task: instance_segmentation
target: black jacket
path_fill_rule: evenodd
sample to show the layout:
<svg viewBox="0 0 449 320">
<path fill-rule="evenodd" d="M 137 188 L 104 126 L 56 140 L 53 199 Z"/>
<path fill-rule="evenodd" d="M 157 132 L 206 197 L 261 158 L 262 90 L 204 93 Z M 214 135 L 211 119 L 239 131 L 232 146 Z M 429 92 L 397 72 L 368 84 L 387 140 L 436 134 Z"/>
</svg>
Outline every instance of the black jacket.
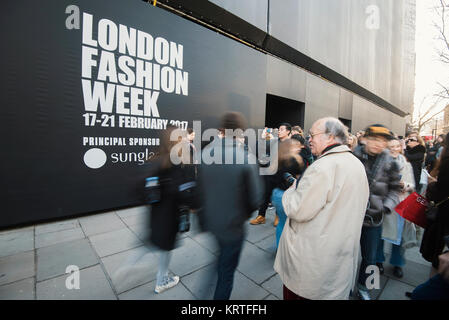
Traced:
<svg viewBox="0 0 449 320">
<path fill-rule="evenodd" d="M 244 225 L 254 211 L 258 209 L 263 199 L 263 182 L 259 175 L 259 168 L 257 164 L 257 159 L 252 155 L 248 154 L 243 145 L 235 141 L 228 139 L 217 139 L 203 149 L 203 162 L 199 167 L 198 183 L 199 181 L 199 192 L 202 197 L 202 209 L 198 212 L 200 224 L 204 231 L 209 231 L 213 234 L 222 242 L 232 241 L 242 238 L 245 233 Z M 215 155 L 215 151 L 221 152 L 221 156 L 222 164 L 217 163 L 207 164 L 205 160 L 204 155 Z M 239 158 L 244 160 L 244 164 L 226 164 L 225 154 L 234 154 L 234 160 Z"/>
<path fill-rule="evenodd" d="M 405 155 L 408 161 L 411 163 L 413 170 L 415 181 L 415 185 L 417 190 L 419 190 L 420 179 L 421 175 L 421 171 L 423 167 L 424 158 L 425 158 L 426 149 L 423 145 L 418 145 L 413 148 L 407 148 L 405 152 Z"/>
<path fill-rule="evenodd" d="M 439 262 L 438 257 L 442 252 L 445 244 L 444 237 L 449 235 L 449 199 L 438 207 L 438 213 L 435 220 L 427 225 L 423 237 L 420 251 L 425 259 L 430 262 L 437 269 Z M 438 181 L 430 184 L 427 189 L 426 198 L 437 203 L 445 199 L 449 196 L 449 159 L 447 159 L 441 163 L 439 170 Z"/>
<path fill-rule="evenodd" d="M 279 163 L 278 171 L 273 177 L 273 189 L 278 188 L 282 190 L 287 190 L 291 185 L 286 178 L 286 174 L 291 174 L 296 180 L 298 175 L 300 178 L 304 171 L 304 170 L 293 157 L 284 163 Z"/>
<path fill-rule="evenodd" d="M 301 149 L 300 154 L 300 155 L 303 159 L 305 167 L 303 168 L 305 169 L 312 164 L 314 160 L 313 156 L 309 147 L 305 146 Z"/>
<path fill-rule="evenodd" d="M 149 176 L 159 176 L 161 196 L 160 202 L 152 204 L 151 208 L 150 223 L 151 232 L 150 235 L 150 241 L 159 248 L 166 251 L 174 249 L 176 237 L 179 227 L 179 210 L 180 200 L 178 187 L 187 181 L 194 179 L 194 166 L 186 166 L 176 165 L 166 169 L 161 169 L 159 163 L 153 163 L 149 172 Z"/>
<path fill-rule="evenodd" d="M 399 196 L 402 189 L 400 183 L 400 171 L 398 163 L 391 157 L 388 150 L 385 150 L 380 154 L 375 157 L 370 158 L 365 150 L 365 145 L 359 145 L 354 151 L 354 155 L 364 164 L 368 179 L 370 192 L 369 203 L 365 216 L 364 226 L 382 226 L 384 214 L 388 214 L 392 213 L 399 202 Z"/>
</svg>

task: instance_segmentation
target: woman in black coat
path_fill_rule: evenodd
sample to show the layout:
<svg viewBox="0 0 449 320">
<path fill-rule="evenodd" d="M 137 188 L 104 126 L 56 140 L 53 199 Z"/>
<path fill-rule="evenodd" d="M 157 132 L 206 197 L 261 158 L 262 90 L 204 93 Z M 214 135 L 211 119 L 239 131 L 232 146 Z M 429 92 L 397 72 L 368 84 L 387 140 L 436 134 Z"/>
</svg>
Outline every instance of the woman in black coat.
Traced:
<svg viewBox="0 0 449 320">
<path fill-rule="evenodd" d="M 178 276 L 168 277 L 168 266 L 170 259 L 170 251 L 174 249 L 180 221 L 180 205 L 184 205 L 180 197 L 179 186 L 186 182 L 194 179 L 194 165 L 174 165 L 170 158 L 170 153 L 173 147 L 179 143 L 185 143 L 180 140 L 176 141 L 170 141 L 170 136 L 173 130 L 178 129 L 175 127 L 170 127 L 162 134 L 159 151 L 157 156 L 150 164 L 150 169 L 147 176 L 158 178 L 160 199 L 151 204 L 150 229 L 150 241 L 160 249 L 160 255 L 155 292 L 160 293 L 176 285 L 180 281 Z M 185 159 L 181 157 L 183 154 L 190 155 L 187 143 L 186 152 L 182 153 L 181 148 L 178 154 L 185 164 Z"/>
<path fill-rule="evenodd" d="M 449 148 L 445 146 L 436 166 L 436 170 L 438 170 L 437 181 L 429 184 L 426 195 L 427 199 L 436 203 L 447 200 L 438 207 L 437 215 L 434 221 L 429 221 L 424 233 L 420 250 L 424 259 L 432 263 L 433 271 L 435 274 L 439 263 L 438 257 L 443 251 L 445 245 L 444 238 L 445 236 L 449 236 L 449 156 Z M 446 146 L 448 146 L 449 138 L 449 134 L 445 137 Z"/>
<path fill-rule="evenodd" d="M 411 163 L 413 170 L 415 180 L 415 184 L 417 192 L 419 192 L 421 188 L 420 184 L 421 172 L 423 167 L 423 163 L 425 158 L 426 150 L 424 143 L 422 139 L 416 132 L 412 132 L 407 136 L 406 143 L 406 148 L 405 155 L 408 161 Z"/>
</svg>

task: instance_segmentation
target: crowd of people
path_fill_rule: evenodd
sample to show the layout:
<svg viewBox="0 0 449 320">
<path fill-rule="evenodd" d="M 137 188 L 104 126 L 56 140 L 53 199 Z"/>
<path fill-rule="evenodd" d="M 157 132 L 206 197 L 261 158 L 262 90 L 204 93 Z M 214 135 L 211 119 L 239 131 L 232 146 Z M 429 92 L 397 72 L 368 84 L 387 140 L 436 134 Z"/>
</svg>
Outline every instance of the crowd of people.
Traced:
<svg viewBox="0 0 449 320">
<path fill-rule="evenodd" d="M 213 234 L 220 249 L 217 264 L 217 282 L 213 299 L 228 300 L 232 291 L 234 274 L 240 259 L 245 236 L 245 224 L 249 222 L 254 228 L 267 222 L 265 216 L 270 205 L 275 208 L 276 236 L 274 240 L 277 252 L 273 267 L 282 280 L 284 299 L 347 299 L 356 294 L 363 300 L 370 300 L 370 282 L 373 266 L 381 275 L 384 271 L 384 243 L 389 242 L 392 247 L 389 263 L 394 266 L 394 277 L 403 278 L 404 251 L 419 244 L 423 258 L 432 263 L 431 279 L 408 294 L 412 299 L 449 298 L 449 256 L 444 251 L 449 231 L 449 161 L 449 136 L 439 136 L 435 143 L 426 145 L 417 132 L 410 132 L 404 140 L 382 125 L 374 124 L 354 135 L 337 119 L 328 117 L 317 120 L 306 134 L 301 127 L 284 122 L 274 129 L 265 127 L 260 138 L 268 144 L 272 139 L 278 142 L 277 156 L 278 166 L 275 174 L 261 176 L 258 168 L 270 165 L 246 144 L 243 137 L 234 135 L 232 130 L 247 129 L 247 121 L 241 113 L 231 112 L 223 116 L 217 135 L 204 149 L 197 150 L 192 142 L 195 134 L 190 128 L 183 139 L 170 141 L 170 133 L 177 128 L 168 128 L 161 141 L 161 147 L 156 158 L 152 160 L 148 175 L 158 179 L 157 187 L 151 189 L 151 242 L 161 249 L 159 269 L 155 291 L 159 293 L 176 285 L 180 278 L 176 276 L 168 276 L 169 253 L 174 248 L 176 235 L 186 214 L 197 214 L 202 230 Z M 438 215 L 425 227 L 421 244 L 419 238 L 420 228 L 396 213 L 395 207 L 413 192 L 417 192 L 438 204 Z M 225 158 L 226 154 L 259 161 L 246 161 L 242 164 L 206 163 L 196 164 L 193 159 L 196 152 Z M 174 145 L 182 140 L 189 145 L 189 152 L 182 154 L 181 164 L 175 166 L 170 160 L 170 154 Z M 249 220 L 255 210 L 258 216 Z"/>
</svg>

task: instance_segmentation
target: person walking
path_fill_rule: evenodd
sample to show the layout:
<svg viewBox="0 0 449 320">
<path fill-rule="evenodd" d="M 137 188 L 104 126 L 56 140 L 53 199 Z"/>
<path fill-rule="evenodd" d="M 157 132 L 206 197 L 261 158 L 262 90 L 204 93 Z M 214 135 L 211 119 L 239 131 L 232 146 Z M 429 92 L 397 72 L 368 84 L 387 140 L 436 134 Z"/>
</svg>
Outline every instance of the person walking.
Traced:
<svg viewBox="0 0 449 320">
<path fill-rule="evenodd" d="M 382 238 L 380 241 L 377 252 L 377 262 L 376 264 L 379 268 L 381 274 L 385 273 L 383 263 L 385 261 L 384 250 L 384 240 L 392 244 L 392 248 L 390 260 L 390 264 L 394 266 L 393 275 L 399 278 L 403 278 L 403 272 L 402 268 L 405 264 L 404 254 L 406 249 L 417 245 L 416 230 L 415 225 L 409 221 L 403 218 L 395 212 L 384 216 L 384 221 L 382 227 Z M 409 195 L 414 191 L 414 181 L 413 170 L 410 164 L 402 154 L 402 148 L 399 140 L 395 138 L 388 142 L 388 148 L 392 157 L 398 162 L 401 178 L 400 182 L 402 189 L 399 198 L 399 202 L 403 201 Z"/>
<path fill-rule="evenodd" d="M 263 182 L 260 178 L 255 156 L 248 153 L 245 149 L 244 145 L 240 143 L 237 134 L 229 132 L 238 129 L 246 130 L 246 121 L 242 114 L 235 112 L 231 112 L 224 115 L 221 121 L 223 129 L 231 129 L 225 131 L 224 139 L 216 139 L 203 150 L 203 160 L 206 155 L 221 154 L 219 161 L 207 164 L 203 161 L 199 168 L 199 190 L 202 197 L 202 210 L 198 211 L 200 225 L 204 231 L 209 231 L 214 235 L 219 247 L 219 254 L 217 264 L 217 273 L 218 277 L 213 300 L 228 300 L 232 292 L 235 270 L 239 261 L 245 235 L 244 223 L 249 219 L 252 212 L 258 208 L 262 201 L 263 191 Z M 235 160 L 232 164 L 226 162 L 225 155 L 233 155 Z M 244 164 L 237 164 L 235 159 L 245 159 Z"/>
<path fill-rule="evenodd" d="M 360 145 L 355 149 L 354 154 L 363 164 L 365 168 L 369 183 L 369 189 L 370 193 L 368 206 L 363 224 L 360 241 L 361 247 L 362 260 L 359 272 L 358 285 L 358 294 L 362 300 L 370 300 L 369 290 L 366 284 L 369 275 L 368 268 L 370 266 L 376 265 L 377 259 L 377 251 L 381 239 L 382 229 L 385 214 L 391 214 L 398 203 L 401 190 L 399 165 L 391 156 L 387 148 L 387 142 L 394 137 L 391 131 L 382 125 L 377 124 L 366 128 L 364 137 L 365 145 Z"/>
<path fill-rule="evenodd" d="M 346 145 L 348 133 L 346 127 L 336 118 L 323 118 L 314 123 L 309 133 L 311 150 L 318 158 L 305 172 L 298 184 L 294 183 L 283 195 L 282 202 L 287 218 L 280 240 L 275 261 L 274 268 L 282 280 L 284 299 L 348 299 L 351 288 L 355 281 L 360 244 L 360 234 L 369 195 L 368 180 L 363 166 Z"/>
<path fill-rule="evenodd" d="M 151 199 L 150 231 L 150 242 L 160 249 L 159 256 L 159 264 L 156 281 L 155 292 L 160 293 L 176 285 L 179 281 L 179 276 L 168 276 L 168 268 L 171 252 L 174 248 L 180 222 L 181 208 L 187 208 L 187 214 L 189 209 L 198 209 L 198 202 L 194 201 L 188 201 L 179 193 L 179 187 L 185 183 L 194 181 L 194 169 L 193 165 L 189 165 L 190 161 L 190 154 L 187 142 L 182 140 L 174 141 L 170 140 L 170 136 L 174 130 L 180 130 L 175 127 L 169 127 L 162 133 L 160 146 L 156 157 L 149 165 L 148 175 L 154 180 L 159 182 L 154 187 L 158 189 L 152 191 L 152 198 L 155 194 L 157 197 Z M 182 162 L 178 165 L 174 165 L 170 156 L 172 149 L 179 144 L 186 144 L 183 148 L 179 148 L 178 156 L 180 157 Z"/>
</svg>

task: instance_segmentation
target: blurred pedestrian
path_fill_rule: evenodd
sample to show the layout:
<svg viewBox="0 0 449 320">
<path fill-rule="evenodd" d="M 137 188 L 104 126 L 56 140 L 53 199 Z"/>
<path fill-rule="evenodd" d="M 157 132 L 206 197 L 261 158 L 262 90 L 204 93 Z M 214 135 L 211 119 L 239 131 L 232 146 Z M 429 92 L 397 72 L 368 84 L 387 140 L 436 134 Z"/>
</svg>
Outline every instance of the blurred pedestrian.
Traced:
<svg viewBox="0 0 449 320">
<path fill-rule="evenodd" d="M 303 136 L 304 136 L 302 128 L 299 126 L 293 126 L 292 129 L 291 134 L 292 136 L 296 134 Z"/>
<path fill-rule="evenodd" d="M 437 152 L 435 156 L 437 160 L 439 159 L 442 152 L 445 146 L 447 146 L 447 144 L 445 141 L 445 136 L 444 134 L 440 134 L 438 137 L 435 145 L 437 149 Z"/>
<path fill-rule="evenodd" d="M 279 244 L 274 267 L 283 282 L 284 299 L 348 299 L 351 288 L 355 280 L 358 261 L 360 234 L 369 194 L 368 182 L 363 166 L 347 147 L 347 130 L 339 120 L 334 118 L 323 118 L 314 123 L 309 133 L 311 150 L 318 158 L 305 172 L 298 184 L 293 184 L 283 195 L 282 202 L 287 218 Z"/>
<path fill-rule="evenodd" d="M 354 151 L 358 144 L 358 140 L 356 136 L 352 134 L 349 134 L 348 137 L 348 144 L 347 142 L 348 147 L 352 150 L 350 151 Z"/>
<path fill-rule="evenodd" d="M 432 171 L 435 164 L 436 159 L 436 155 L 438 151 L 439 147 L 440 146 L 434 145 L 432 141 L 428 141 L 426 144 L 426 153 L 425 166 L 426 170 L 430 173 Z"/>
<path fill-rule="evenodd" d="M 179 139 L 175 141 L 171 140 L 171 134 L 178 128 L 174 127 L 168 127 L 161 135 L 161 143 L 157 155 L 150 165 L 150 169 L 148 173 L 150 181 L 155 181 L 151 188 L 146 189 L 151 206 L 150 226 L 151 230 L 150 235 L 150 240 L 154 245 L 160 249 L 159 258 L 159 264 L 156 282 L 155 292 L 160 293 L 176 285 L 179 281 L 179 276 L 168 276 L 168 267 L 170 260 L 170 252 L 174 249 L 177 234 L 180 228 L 180 219 L 181 215 L 188 215 L 190 209 L 194 209 L 198 208 L 198 202 L 190 198 L 186 199 L 185 194 L 180 192 L 180 187 L 186 183 L 192 183 L 193 167 L 188 165 L 190 156 L 188 146 L 185 141 Z M 177 155 L 182 162 L 177 165 L 173 164 L 173 159 L 171 156 L 172 149 L 177 145 L 179 151 Z"/>
<path fill-rule="evenodd" d="M 305 138 L 303 136 L 299 135 L 292 135 L 291 139 L 297 140 L 300 144 L 300 150 L 299 154 L 302 158 L 304 165 L 304 170 L 312 164 L 314 160 L 314 158 L 310 149 L 306 144 L 305 142 Z"/>
<path fill-rule="evenodd" d="M 358 144 L 364 144 L 364 138 L 365 132 L 363 130 L 359 130 L 356 134 L 356 137 L 358 141 Z"/>
<path fill-rule="evenodd" d="M 221 162 L 208 164 L 204 162 L 200 165 L 199 176 L 199 189 L 202 196 L 203 209 L 199 212 L 200 224 L 204 231 L 210 231 L 216 238 L 220 251 L 217 263 L 217 270 L 218 278 L 214 296 L 214 300 L 229 300 L 232 291 L 235 271 L 238 264 L 245 235 L 244 223 L 248 220 L 253 211 L 257 209 L 262 200 L 263 192 L 263 183 L 260 178 L 255 156 L 248 154 L 243 145 L 237 142 L 237 137 L 226 130 L 224 139 L 216 139 L 203 150 L 203 156 L 217 153 L 221 153 Z M 246 121 L 242 114 L 235 112 L 231 112 L 224 115 L 221 121 L 223 129 L 246 129 Z M 233 154 L 235 159 L 245 159 L 245 164 L 225 164 L 225 154 Z M 255 164 L 250 164 L 252 159 Z"/>
<path fill-rule="evenodd" d="M 417 245 L 416 233 L 416 229 L 413 223 L 401 217 L 400 215 L 393 211 L 392 213 L 384 216 L 384 221 L 382 225 L 382 238 L 380 241 L 377 252 L 377 265 L 382 275 L 384 271 L 383 262 L 385 261 L 384 250 L 384 240 L 392 243 L 392 250 L 390 258 L 390 264 L 394 266 L 393 275 L 399 278 L 403 278 L 403 272 L 402 268 L 406 263 L 404 255 L 406 249 Z M 388 141 L 388 148 L 393 159 L 395 159 L 399 166 L 401 180 L 400 182 L 402 189 L 399 198 L 399 202 L 403 201 L 409 195 L 414 191 L 414 181 L 413 170 L 410 164 L 402 154 L 402 149 L 398 138 Z"/>
<path fill-rule="evenodd" d="M 377 251 L 381 239 L 382 229 L 385 214 L 392 214 L 396 206 L 399 202 L 399 198 L 402 188 L 400 182 L 400 171 L 398 163 L 392 158 L 387 147 L 387 142 L 393 138 L 392 132 L 384 126 L 376 124 L 366 128 L 364 137 L 365 145 L 360 145 L 355 149 L 354 154 L 363 164 L 365 168 L 369 183 L 369 189 L 370 193 L 368 206 L 363 224 L 360 242 L 361 246 L 362 262 L 360 267 L 358 283 L 358 292 L 361 299 L 366 300 L 371 300 L 366 283 L 369 275 L 367 267 L 376 265 L 377 259 Z"/>
<path fill-rule="evenodd" d="M 413 169 L 415 182 L 415 188 L 418 193 L 422 192 L 421 191 L 421 175 L 423 167 L 426 151 L 424 144 L 424 142 L 417 132 L 411 132 L 407 135 L 406 144 L 406 148 L 405 155 L 407 159 L 411 164 Z"/>
</svg>

